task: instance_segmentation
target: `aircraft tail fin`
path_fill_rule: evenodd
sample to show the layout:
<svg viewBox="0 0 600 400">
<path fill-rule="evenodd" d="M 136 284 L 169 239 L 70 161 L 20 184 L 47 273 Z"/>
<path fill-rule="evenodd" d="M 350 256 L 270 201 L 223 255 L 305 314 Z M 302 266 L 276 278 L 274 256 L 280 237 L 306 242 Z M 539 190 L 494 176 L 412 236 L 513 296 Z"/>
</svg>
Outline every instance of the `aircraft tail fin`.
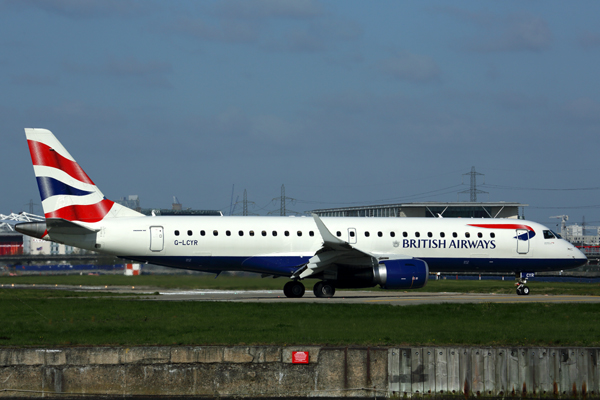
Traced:
<svg viewBox="0 0 600 400">
<path fill-rule="evenodd" d="M 47 219 L 56 218 L 74 222 L 95 223 L 107 218 L 142 216 L 144 215 L 107 199 L 50 130 L 26 128 L 25 131 L 45 215 Z"/>
</svg>

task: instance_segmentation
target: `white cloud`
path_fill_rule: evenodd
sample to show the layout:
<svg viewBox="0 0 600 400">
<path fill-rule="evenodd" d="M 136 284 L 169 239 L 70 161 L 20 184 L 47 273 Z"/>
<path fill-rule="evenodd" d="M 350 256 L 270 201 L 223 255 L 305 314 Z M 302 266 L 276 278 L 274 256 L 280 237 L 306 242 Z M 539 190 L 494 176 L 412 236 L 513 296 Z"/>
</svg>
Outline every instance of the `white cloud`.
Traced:
<svg viewBox="0 0 600 400">
<path fill-rule="evenodd" d="M 248 19 L 266 19 L 275 18 L 298 19 L 309 19 L 321 16 L 324 12 L 320 4 L 313 0 L 255 0 L 251 1 L 243 0 L 229 0 L 217 3 L 215 7 L 216 13 L 220 16 L 225 18 Z"/>
<path fill-rule="evenodd" d="M 105 58 L 104 62 L 83 64 L 68 62 L 63 63 L 64 69 L 69 72 L 86 74 L 103 75 L 128 79 L 132 82 L 136 82 L 148 86 L 158 86 L 171 87 L 167 77 L 172 71 L 172 64 L 165 62 L 152 60 L 146 61 L 141 61 L 134 57 L 118 57 L 113 55 Z"/>
<path fill-rule="evenodd" d="M 475 40 L 475 44 L 471 46 L 472 50 L 484 52 L 503 52 L 526 51 L 539 52 L 547 49 L 551 47 L 553 40 L 553 34 L 546 21 L 543 18 L 523 13 L 521 14 L 514 14 L 505 18 L 498 19 L 497 23 L 486 27 L 491 33 Z"/>
<path fill-rule="evenodd" d="M 600 122 L 600 103 L 588 97 L 581 97 L 568 102 L 564 106 L 564 111 L 567 117 L 577 122 L 586 123 L 596 123 Z"/>
<path fill-rule="evenodd" d="M 578 41 L 580 45 L 584 48 L 589 49 L 596 48 L 600 47 L 600 34 L 588 31 L 584 32 L 578 36 Z"/>
<path fill-rule="evenodd" d="M 113 16 L 126 16 L 139 15 L 148 6 L 144 3 L 143 8 L 140 3 L 134 0 L 104 0 L 100 1 L 86 0 L 9 0 L 7 3 L 20 8 L 27 8 L 29 7 L 38 8 L 50 13 L 61 15 L 74 19 L 87 18 L 101 18 Z"/>
<path fill-rule="evenodd" d="M 382 72 L 397 79 L 415 82 L 429 82 L 434 81 L 440 78 L 441 72 L 436 62 L 430 56 L 408 53 L 398 54 L 381 61 L 377 64 L 377 68 Z"/>
</svg>

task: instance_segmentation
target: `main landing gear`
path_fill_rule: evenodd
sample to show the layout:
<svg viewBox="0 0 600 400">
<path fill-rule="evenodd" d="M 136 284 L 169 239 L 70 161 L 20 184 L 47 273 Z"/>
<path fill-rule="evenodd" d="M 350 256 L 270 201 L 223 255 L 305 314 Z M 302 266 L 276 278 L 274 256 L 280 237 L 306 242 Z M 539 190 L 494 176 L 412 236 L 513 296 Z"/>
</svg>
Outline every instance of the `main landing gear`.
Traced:
<svg viewBox="0 0 600 400">
<path fill-rule="evenodd" d="M 526 278 L 522 278 L 520 274 L 521 273 L 516 273 L 516 284 L 515 282 L 517 296 L 518 295 L 529 295 L 530 291 L 529 287 L 527 285 L 526 287 L 527 280 Z"/>
<path fill-rule="evenodd" d="M 314 295 L 319 298 L 329 298 L 334 296 L 335 292 L 335 287 L 333 283 L 326 281 L 320 281 L 314 285 L 313 290 Z M 301 282 L 297 281 L 290 281 L 285 284 L 283 290 L 286 297 L 291 298 L 298 298 L 302 297 L 305 293 L 305 287 Z"/>
<path fill-rule="evenodd" d="M 335 292 L 335 287 L 332 283 L 325 281 L 321 281 L 317 283 L 316 283 L 313 288 L 313 292 L 317 298 L 330 298 L 334 296 Z"/>
<path fill-rule="evenodd" d="M 297 281 L 290 281 L 285 284 L 283 290 L 286 297 L 291 298 L 298 298 L 302 297 L 305 293 L 305 288 L 303 284 L 301 282 Z"/>
</svg>

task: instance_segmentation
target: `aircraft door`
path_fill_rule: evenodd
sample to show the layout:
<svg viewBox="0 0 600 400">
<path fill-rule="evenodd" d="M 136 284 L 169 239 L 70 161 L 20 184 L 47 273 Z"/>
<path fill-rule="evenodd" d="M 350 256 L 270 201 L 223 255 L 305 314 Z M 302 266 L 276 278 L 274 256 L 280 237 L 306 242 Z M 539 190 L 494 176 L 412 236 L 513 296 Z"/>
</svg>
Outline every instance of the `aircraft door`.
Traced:
<svg viewBox="0 0 600 400">
<path fill-rule="evenodd" d="M 159 226 L 150 227 L 150 250 L 155 252 L 162 251 L 164 247 L 164 236 L 163 227 Z"/>
<path fill-rule="evenodd" d="M 516 231 L 517 239 L 517 252 L 520 254 L 527 254 L 529 250 L 529 232 L 526 230 L 521 229 L 517 229 Z"/>
<path fill-rule="evenodd" d="M 356 244 L 357 242 L 357 238 L 356 229 L 354 228 L 348 228 L 348 243 L 352 244 Z"/>
</svg>

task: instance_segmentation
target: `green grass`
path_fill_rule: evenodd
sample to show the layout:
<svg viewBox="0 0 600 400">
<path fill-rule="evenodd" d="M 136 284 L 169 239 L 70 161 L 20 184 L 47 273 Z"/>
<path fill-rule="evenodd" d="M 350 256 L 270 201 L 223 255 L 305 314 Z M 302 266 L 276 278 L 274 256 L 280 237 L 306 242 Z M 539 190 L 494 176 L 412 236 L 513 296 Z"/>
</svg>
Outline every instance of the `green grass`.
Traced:
<svg viewBox="0 0 600 400">
<path fill-rule="evenodd" d="M 294 344 L 396 346 L 406 345 L 555 346 L 599 346 L 600 306 L 596 304 L 449 304 L 409 306 L 277 303 L 165 302 L 132 300 L 125 298 L 50 298 L 40 291 L 22 291 L 14 289 L 1 289 L 0 297 L 0 346 L 125 345 L 256 345 L 260 344 L 287 345 Z"/>
<path fill-rule="evenodd" d="M 173 289 L 177 288 L 186 289 L 257 290 L 261 289 L 272 290 L 281 290 L 287 279 L 283 278 L 275 279 L 270 278 L 248 277 L 220 276 L 215 279 L 213 275 L 145 275 L 133 277 L 127 277 L 123 275 L 102 275 L 98 276 L 76 275 L 49 275 L 47 276 L 34 276 L 0 277 L 0 285 L 21 284 L 71 285 L 78 286 L 125 286 L 146 287 L 150 290 L 154 288 Z M 505 281 L 497 280 L 459 280 L 449 279 L 436 281 L 431 279 L 425 287 L 417 291 L 432 292 L 492 293 L 506 294 L 515 292 L 514 278 L 507 276 Z M 534 278 L 528 284 L 533 294 L 545 294 L 600 295 L 600 284 L 574 283 L 549 283 L 537 282 Z M 311 290 L 316 280 L 304 280 L 307 290 Z"/>
</svg>

